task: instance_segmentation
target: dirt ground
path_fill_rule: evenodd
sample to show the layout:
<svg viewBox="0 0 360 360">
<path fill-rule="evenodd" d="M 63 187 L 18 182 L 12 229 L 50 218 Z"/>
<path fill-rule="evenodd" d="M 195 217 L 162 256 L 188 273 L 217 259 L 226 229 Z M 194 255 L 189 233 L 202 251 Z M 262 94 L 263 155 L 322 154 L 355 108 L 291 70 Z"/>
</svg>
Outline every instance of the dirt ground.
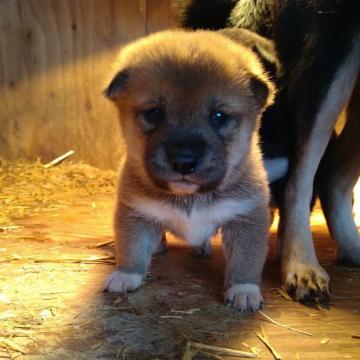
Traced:
<svg viewBox="0 0 360 360">
<path fill-rule="evenodd" d="M 259 359 L 274 359 L 273 355 L 255 334 L 263 332 L 283 359 L 360 359 L 360 268 L 345 268 L 336 262 L 335 244 L 329 237 L 320 212 L 316 211 L 312 219 L 318 254 L 321 262 L 332 278 L 333 299 L 329 308 L 311 308 L 285 299 L 279 288 L 279 272 L 275 257 L 275 236 L 273 231 L 271 237 L 271 248 L 264 273 L 263 292 L 266 304 L 263 312 L 277 322 L 311 333 L 307 335 L 274 325 L 261 314 L 243 314 L 222 304 L 223 259 L 219 241 L 215 239 L 213 254 L 208 258 L 195 258 L 185 244 L 171 237 L 167 253 L 155 256 L 145 284 L 139 291 L 122 296 L 104 294 L 101 289 L 102 281 L 113 268 L 113 256 L 112 245 L 96 246 L 112 240 L 112 215 L 113 199 L 111 195 L 86 199 L 72 206 L 58 206 L 17 221 L 15 226 L 0 232 L 0 359 L 152 359 L 182 359 L 188 341 L 256 353 Z M 203 351 L 195 354 L 194 359 L 236 359 L 217 352 Z"/>
</svg>

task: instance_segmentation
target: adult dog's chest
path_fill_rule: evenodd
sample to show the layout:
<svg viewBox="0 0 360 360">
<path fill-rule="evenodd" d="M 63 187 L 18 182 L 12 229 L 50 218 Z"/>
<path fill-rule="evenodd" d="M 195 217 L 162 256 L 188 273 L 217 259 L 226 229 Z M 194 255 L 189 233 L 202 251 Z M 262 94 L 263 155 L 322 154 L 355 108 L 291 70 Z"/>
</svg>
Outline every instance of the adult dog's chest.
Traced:
<svg viewBox="0 0 360 360">
<path fill-rule="evenodd" d="M 254 206 L 255 201 L 251 198 L 239 199 L 228 198 L 219 200 L 206 206 L 195 205 L 190 209 L 186 210 L 169 203 L 159 200 L 147 198 L 137 198 L 134 202 L 136 210 L 144 216 L 160 223 L 165 229 L 170 231 L 175 235 L 185 240 L 192 245 L 200 245 L 206 240 L 213 236 L 218 228 L 227 222 L 250 211 Z"/>
</svg>

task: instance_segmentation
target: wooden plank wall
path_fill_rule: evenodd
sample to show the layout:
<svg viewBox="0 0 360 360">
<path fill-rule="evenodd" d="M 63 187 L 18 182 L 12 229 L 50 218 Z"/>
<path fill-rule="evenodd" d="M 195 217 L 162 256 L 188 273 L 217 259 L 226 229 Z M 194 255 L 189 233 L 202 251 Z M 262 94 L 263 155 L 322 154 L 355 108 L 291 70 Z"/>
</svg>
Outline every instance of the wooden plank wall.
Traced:
<svg viewBox="0 0 360 360">
<path fill-rule="evenodd" d="M 76 150 L 74 160 L 82 160 L 103 168 L 116 167 L 122 152 L 122 147 L 118 132 L 115 111 L 109 102 L 101 95 L 112 64 L 122 44 L 151 32 L 176 26 L 169 6 L 170 0 L 0 0 L 0 156 L 9 159 L 27 158 L 34 159 L 40 156 L 45 162 L 71 149 Z"/>
</svg>

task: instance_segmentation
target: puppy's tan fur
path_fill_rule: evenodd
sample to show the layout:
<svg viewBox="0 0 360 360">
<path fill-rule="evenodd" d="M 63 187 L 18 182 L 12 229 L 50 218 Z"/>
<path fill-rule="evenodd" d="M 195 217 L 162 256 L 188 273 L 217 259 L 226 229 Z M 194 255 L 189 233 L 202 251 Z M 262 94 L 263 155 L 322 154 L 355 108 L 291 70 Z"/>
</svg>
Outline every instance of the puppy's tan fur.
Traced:
<svg viewBox="0 0 360 360">
<path fill-rule="evenodd" d="M 257 128 L 262 112 L 272 102 L 274 90 L 255 54 L 245 46 L 217 33 L 202 31 L 195 32 L 169 31 L 156 34 L 132 43 L 123 49 L 116 67 L 117 72 L 106 91 L 106 95 L 113 101 L 119 110 L 121 127 L 126 146 L 126 153 L 121 167 L 115 224 L 117 269 L 106 279 L 105 288 L 113 292 L 124 292 L 140 286 L 148 268 L 152 253 L 161 240 L 164 231 L 168 230 L 182 237 L 194 246 L 201 246 L 221 227 L 226 262 L 225 289 L 225 300 L 241 310 L 256 310 L 261 306 L 262 298 L 259 288 L 262 270 L 267 251 L 268 211 L 268 186 L 257 142 Z M 168 147 L 175 144 L 182 152 L 181 145 L 188 151 L 197 151 L 202 154 L 195 168 L 185 174 L 177 172 L 169 158 Z M 227 120 L 219 125 L 213 115 L 219 113 Z M 155 123 L 147 112 L 155 110 Z"/>
</svg>

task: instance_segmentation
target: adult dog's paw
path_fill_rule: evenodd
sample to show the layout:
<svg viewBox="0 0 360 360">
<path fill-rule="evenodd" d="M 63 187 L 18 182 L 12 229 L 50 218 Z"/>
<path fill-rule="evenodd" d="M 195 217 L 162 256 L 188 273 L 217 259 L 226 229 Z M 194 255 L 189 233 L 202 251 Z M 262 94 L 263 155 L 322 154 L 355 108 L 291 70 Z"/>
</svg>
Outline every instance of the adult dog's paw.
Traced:
<svg viewBox="0 0 360 360">
<path fill-rule="evenodd" d="M 125 293 L 128 291 L 132 291 L 141 286 L 143 280 L 143 276 L 139 274 L 135 273 L 130 273 L 124 272 L 120 270 L 116 270 L 109 275 L 104 282 L 103 286 L 103 290 L 112 293 Z"/>
<path fill-rule="evenodd" d="M 241 311 L 241 312 L 246 311 L 251 311 L 255 312 L 261 308 L 263 303 L 263 298 L 260 289 L 258 285 L 254 284 L 246 283 L 248 284 L 234 284 L 226 291 L 225 296 L 225 303 L 229 303 L 233 307 Z"/>
<path fill-rule="evenodd" d="M 330 299 L 329 277 L 325 270 L 319 264 L 309 264 L 293 261 L 283 268 L 283 280 L 282 287 L 293 299 L 305 303 L 327 303 Z"/>
</svg>

